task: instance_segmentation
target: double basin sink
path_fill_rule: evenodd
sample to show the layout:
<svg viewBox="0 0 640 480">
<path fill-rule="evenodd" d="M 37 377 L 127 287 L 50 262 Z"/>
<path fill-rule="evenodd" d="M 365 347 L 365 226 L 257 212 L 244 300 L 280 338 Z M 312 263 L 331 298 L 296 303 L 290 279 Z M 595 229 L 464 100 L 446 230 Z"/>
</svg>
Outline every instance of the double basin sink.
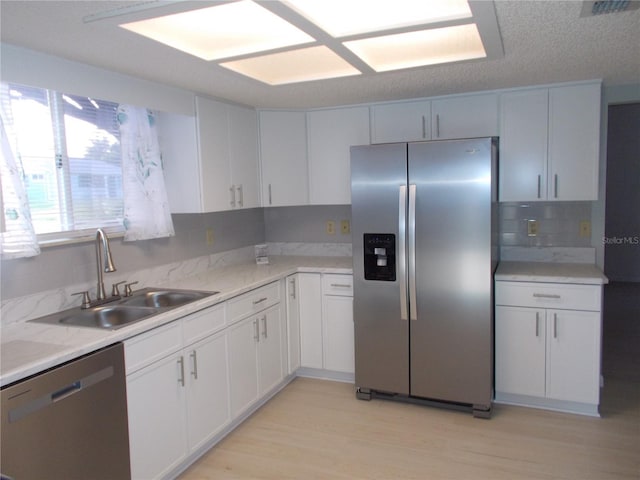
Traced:
<svg viewBox="0 0 640 480">
<path fill-rule="evenodd" d="M 134 292 L 132 296 L 126 297 L 98 306 L 82 309 L 78 307 L 31 320 L 33 322 L 53 324 L 64 326 L 73 326 L 90 327 L 102 329 L 115 330 L 160 313 L 218 293 L 214 291 L 184 290 L 174 289 L 146 288 Z"/>
</svg>

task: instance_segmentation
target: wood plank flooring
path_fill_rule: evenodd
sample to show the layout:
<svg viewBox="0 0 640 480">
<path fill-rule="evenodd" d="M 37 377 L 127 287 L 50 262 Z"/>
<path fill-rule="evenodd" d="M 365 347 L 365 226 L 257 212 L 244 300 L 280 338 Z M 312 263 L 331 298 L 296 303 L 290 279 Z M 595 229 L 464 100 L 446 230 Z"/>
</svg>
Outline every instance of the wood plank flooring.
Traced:
<svg viewBox="0 0 640 480">
<path fill-rule="evenodd" d="M 298 378 L 183 474 L 180 480 L 261 478 L 266 479 L 523 479 L 640 479 L 640 378 L 614 344 L 615 337 L 629 344 L 629 335 L 617 335 L 622 321 L 632 322 L 637 333 L 640 319 L 622 304 L 630 297 L 622 295 L 622 300 L 609 301 L 620 311 L 616 321 L 605 322 L 604 371 L 621 372 L 607 376 L 602 394 L 601 419 L 519 407 L 495 405 L 491 420 L 475 419 L 468 413 L 380 400 L 358 401 L 350 384 Z M 623 350 L 637 356 L 638 346 Z M 622 368 L 616 371 L 616 362 L 621 362 Z M 632 303 L 637 306 L 639 294 Z"/>
</svg>

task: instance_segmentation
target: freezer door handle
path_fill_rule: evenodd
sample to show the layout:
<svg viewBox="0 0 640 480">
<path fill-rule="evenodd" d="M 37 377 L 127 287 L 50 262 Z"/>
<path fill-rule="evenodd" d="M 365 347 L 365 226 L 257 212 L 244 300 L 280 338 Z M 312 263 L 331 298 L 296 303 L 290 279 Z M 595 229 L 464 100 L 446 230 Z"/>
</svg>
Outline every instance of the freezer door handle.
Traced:
<svg viewBox="0 0 640 480">
<path fill-rule="evenodd" d="M 400 290 L 400 308 L 401 320 L 408 320 L 407 305 L 407 286 L 406 263 L 406 216 L 407 194 L 407 186 L 402 184 L 399 188 L 399 204 L 398 217 L 399 221 L 398 228 L 398 243 L 397 247 L 398 255 L 399 276 Z"/>
<path fill-rule="evenodd" d="M 409 187 L 408 220 L 408 266 L 409 270 L 408 274 L 409 292 L 410 320 L 417 320 L 417 311 L 416 276 L 416 242 L 415 233 L 416 229 L 415 220 L 416 196 L 416 185 L 412 183 Z"/>
</svg>

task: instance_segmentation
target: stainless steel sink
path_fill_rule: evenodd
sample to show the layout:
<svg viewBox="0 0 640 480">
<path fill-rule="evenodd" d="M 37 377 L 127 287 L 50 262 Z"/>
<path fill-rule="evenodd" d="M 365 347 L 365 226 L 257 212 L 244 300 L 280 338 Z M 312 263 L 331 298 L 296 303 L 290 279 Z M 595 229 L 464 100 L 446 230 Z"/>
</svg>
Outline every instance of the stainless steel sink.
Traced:
<svg viewBox="0 0 640 480">
<path fill-rule="evenodd" d="M 75 308 L 31 320 L 31 322 L 54 324 L 65 326 L 76 326 L 115 330 L 147 318 L 164 311 L 219 293 L 220 292 L 190 290 L 147 288 L 134 292 L 132 296 L 101 305 L 85 309 Z"/>
<path fill-rule="evenodd" d="M 33 322 L 40 323 L 57 324 L 63 326 L 74 326 L 89 327 L 114 330 L 157 314 L 160 310 L 153 308 L 133 307 L 123 306 L 116 304 L 109 304 L 86 309 L 75 308 L 31 320 Z"/>
<path fill-rule="evenodd" d="M 103 328 L 104 329 L 115 329 L 143 319 L 158 313 L 158 310 L 153 308 L 135 308 L 117 305 L 106 305 L 83 310 L 58 319 L 60 324 Z"/>
<path fill-rule="evenodd" d="M 161 308 L 170 308 L 180 306 L 188 303 L 197 300 L 219 293 L 218 292 L 187 290 L 146 288 L 135 292 L 133 296 L 120 301 L 119 305 Z"/>
</svg>

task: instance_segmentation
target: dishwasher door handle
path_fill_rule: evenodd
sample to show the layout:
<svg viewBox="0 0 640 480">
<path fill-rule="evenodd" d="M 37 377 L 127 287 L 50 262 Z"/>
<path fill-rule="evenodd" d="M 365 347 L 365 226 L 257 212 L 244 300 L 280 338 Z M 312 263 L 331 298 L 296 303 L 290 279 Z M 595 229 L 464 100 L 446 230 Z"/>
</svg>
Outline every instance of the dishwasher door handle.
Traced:
<svg viewBox="0 0 640 480">
<path fill-rule="evenodd" d="M 70 397 L 88 387 L 94 385 L 107 379 L 114 375 L 114 368 L 109 366 L 86 376 L 61 388 L 32 399 L 10 410 L 8 414 L 9 423 L 14 423 L 29 415 L 60 401 Z"/>
</svg>

